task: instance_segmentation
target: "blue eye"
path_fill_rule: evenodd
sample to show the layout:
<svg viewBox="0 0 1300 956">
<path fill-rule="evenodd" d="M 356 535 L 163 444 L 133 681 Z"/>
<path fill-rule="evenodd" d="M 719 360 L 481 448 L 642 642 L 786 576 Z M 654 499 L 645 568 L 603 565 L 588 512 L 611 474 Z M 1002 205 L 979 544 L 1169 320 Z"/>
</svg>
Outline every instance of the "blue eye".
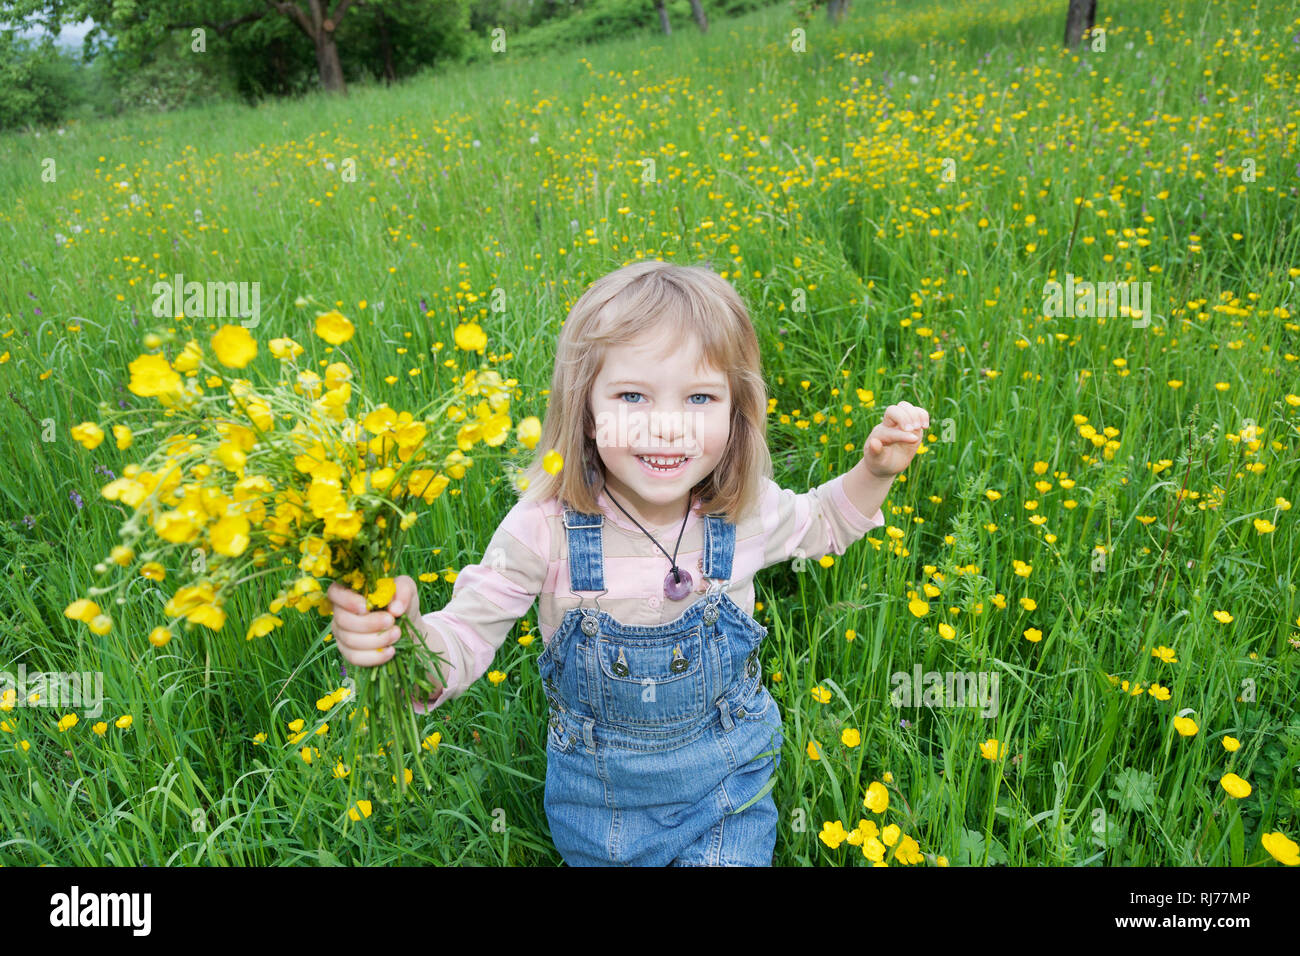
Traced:
<svg viewBox="0 0 1300 956">
<path fill-rule="evenodd" d="M 692 399 L 697 398 L 704 398 L 707 402 L 693 403 L 694 404 L 704 404 L 708 402 L 713 400 L 713 396 L 703 393 L 697 393 L 689 397 Z"/>
<path fill-rule="evenodd" d="M 625 392 L 619 393 L 618 398 L 624 398 L 629 395 L 641 397 L 641 393 L 634 392 Z M 631 404 L 636 404 L 640 402 L 631 402 Z"/>
</svg>

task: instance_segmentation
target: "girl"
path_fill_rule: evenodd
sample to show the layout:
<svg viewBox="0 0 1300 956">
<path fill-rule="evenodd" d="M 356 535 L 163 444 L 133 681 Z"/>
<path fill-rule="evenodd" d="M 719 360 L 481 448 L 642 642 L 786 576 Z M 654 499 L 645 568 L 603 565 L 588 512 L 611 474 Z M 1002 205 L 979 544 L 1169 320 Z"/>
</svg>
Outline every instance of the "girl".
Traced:
<svg viewBox="0 0 1300 956">
<path fill-rule="evenodd" d="M 880 507 L 894 476 L 909 464 L 929 414 L 905 402 L 888 408 L 855 468 L 802 495 L 776 486 L 765 438 L 767 406 L 756 337 L 745 306 L 730 285 L 709 269 L 648 261 L 626 266 L 597 280 L 573 307 L 561 331 L 545 421 L 525 493 L 498 526 L 482 562 L 460 571 L 445 609 L 422 616 L 413 579 L 402 575 L 388 610 L 366 613 L 364 597 L 335 584 L 329 589 L 339 650 L 352 665 L 373 666 L 391 659 L 396 617 L 405 612 L 449 665 L 446 674 L 430 674 L 442 691 L 415 709 L 424 713 L 458 696 L 487 670 L 512 627 L 540 595 L 539 626 L 545 646 L 537 662 L 550 705 L 544 804 L 555 846 L 569 865 L 771 865 L 778 814 L 770 790 L 783 739 L 779 709 L 760 680 L 759 647 L 766 630 L 753 619 L 755 572 L 778 562 L 837 554 L 884 520 Z M 556 476 L 541 468 L 542 452 L 555 448 L 567 464 Z"/>
</svg>

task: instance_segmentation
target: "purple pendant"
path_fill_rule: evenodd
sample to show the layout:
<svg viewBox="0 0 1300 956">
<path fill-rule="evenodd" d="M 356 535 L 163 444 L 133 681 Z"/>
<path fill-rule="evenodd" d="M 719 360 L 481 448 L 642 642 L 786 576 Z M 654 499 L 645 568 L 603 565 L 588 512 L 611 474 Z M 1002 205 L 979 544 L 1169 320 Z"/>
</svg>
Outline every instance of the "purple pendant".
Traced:
<svg viewBox="0 0 1300 956">
<path fill-rule="evenodd" d="M 690 593 L 693 581 L 688 571 L 677 567 L 676 572 L 670 570 L 664 581 L 664 594 L 671 600 L 681 600 Z M 678 574 L 681 578 L 680 583 L 677 579 Z"/>
</svg>

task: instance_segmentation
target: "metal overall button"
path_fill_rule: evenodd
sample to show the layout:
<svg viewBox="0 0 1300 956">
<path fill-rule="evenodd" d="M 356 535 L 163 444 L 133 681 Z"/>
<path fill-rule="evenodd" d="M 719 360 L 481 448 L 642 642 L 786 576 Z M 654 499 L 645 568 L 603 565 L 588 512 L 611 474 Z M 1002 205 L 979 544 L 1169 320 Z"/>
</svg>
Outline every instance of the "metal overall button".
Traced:
<svg viewBox="0 0 1300 956">
<path fill-rule="evenodd" d="M 679 645 L 673 648 L 673 659 L 670 665 L 670 670 L 674 673 L 682 673 L 689 667 L 689 660 L 683 656 Z"/>
<path fill-rule="evenodd" d="M 719 611 L 715 601 L 710 599 L 709 605 L 704 610 L 702 615 L 703 623 L 711 625 L 715 623 L 719 615 Z"/>
<path fill-rule="evenodd" d="M 611 667 L 615 674 L 621 677 L 627 676 L 629 672 L 623 651 L 620 647 L 618 658 Z"/>
<path fill-rule="evenodd" d="M 588 636 L 593 636 L 598 632 L 599 626 L 598 622 L 595 616 L 590 614 L 584 614 L 580 627 L 584 634 Z"/>
<path fill-rule="evenodd" d="M 752 677 L 756 675 L 758 671 L 757 648 L 749 654 L 747 661 L 746 668 L 748 676 Z"/>
</svg>

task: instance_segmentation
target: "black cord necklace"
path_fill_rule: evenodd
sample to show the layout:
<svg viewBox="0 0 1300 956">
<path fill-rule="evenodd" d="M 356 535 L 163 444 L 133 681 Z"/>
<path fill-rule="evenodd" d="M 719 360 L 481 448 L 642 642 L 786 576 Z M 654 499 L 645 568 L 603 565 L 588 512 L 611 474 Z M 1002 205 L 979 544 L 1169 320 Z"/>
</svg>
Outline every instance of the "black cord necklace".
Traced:
<svg viewBox="0 0 1300 956">
<path fill-rule="evenodd" d="M 664 595 L 672 600 L 681 600 L 689 594 L 693 583 L 690 573 L 676 565 L 676 556 L 687 519 L 690 513 L 691 498 L 688 494 L 687 507 L 674 551 L 671 556 L 647 530 L 637 522 L 609 492 L 606 484 L 602 483 L 602 489 L 614 504 L 641 530 L 670 559 L 671 569 L 664 581 Z"/>
</svg>

